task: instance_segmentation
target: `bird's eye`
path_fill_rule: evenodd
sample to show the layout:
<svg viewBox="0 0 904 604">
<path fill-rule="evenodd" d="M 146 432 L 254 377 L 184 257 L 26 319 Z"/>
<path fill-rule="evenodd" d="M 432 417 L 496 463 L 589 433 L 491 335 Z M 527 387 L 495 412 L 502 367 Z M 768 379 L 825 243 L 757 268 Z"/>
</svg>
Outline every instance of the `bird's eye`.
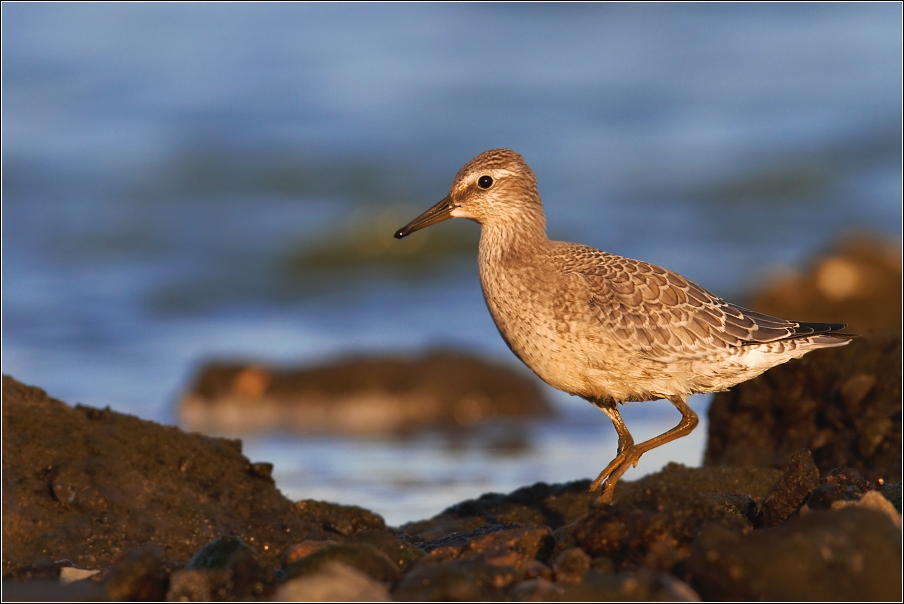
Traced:
<svg viewBox="0 0 904 604">
<path fill-rule="evenodd" d="M 487 189 L 491 187 L 493 183 L 493 178 L 487 175 L 483 175 L 478 180 L 478 186 L 483 189 Z"/>
</svg>

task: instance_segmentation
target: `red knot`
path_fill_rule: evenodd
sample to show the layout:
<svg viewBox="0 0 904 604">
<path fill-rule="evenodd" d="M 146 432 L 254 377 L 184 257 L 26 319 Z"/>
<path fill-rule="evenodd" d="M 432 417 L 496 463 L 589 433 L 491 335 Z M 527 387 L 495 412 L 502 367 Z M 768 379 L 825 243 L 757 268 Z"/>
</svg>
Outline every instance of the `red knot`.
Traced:
<svg viewBox="0 0 904 604">
<path fill-rule="evenodd" d="M 790 321 L 761 314 L 725 301 L 679 275 L 661 267 L 578 244 L 548 240 L 545 229 L 545 217 L 534 174 L 519 154 L 505 148 L 480 153 L 457 173 L 448 196 L 394 234 L 401 239 L 418 230 L 449 218 L 467 218 L 480 223 L 479 272 L 485 301 L 499 331 L 512 352 L 549 385 L 595 404 L 611 419 L 618 434 L 617 454 L 591 485 L 591 491 L 604 485 L 598 501 L 611 502 L 616 482 L 645 452 L 690 433 L 699 421 L 686 402 L 689 394 L 722 391 L 814 349 L 844 345 L 854 336 L 839 332 L 845 324 Z M 682 418 L 673 429 L 636 445 L 618 411 L 618 403 L 645 401 L 666 398 L 681 412 Z"/>
</svg>

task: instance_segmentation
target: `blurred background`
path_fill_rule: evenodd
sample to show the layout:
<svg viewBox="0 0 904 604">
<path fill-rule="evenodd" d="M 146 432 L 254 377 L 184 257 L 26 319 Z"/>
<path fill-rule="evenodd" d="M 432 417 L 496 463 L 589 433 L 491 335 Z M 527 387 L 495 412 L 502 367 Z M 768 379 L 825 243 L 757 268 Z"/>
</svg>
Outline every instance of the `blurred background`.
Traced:
<svg viewBox="0 0 904 604">
<path fill-rule="evenodd" d="M 221 358 L 298 368 L 358 355 L 414 355 L 437 349 L 462 350 L 528 375 L 500 339 L 482 300 L 476 269 L 477 224 L 451 220 L 399 243 L 392 232 L 443 197 L 460 166 L 486 148 L 509 147 L 522 154 L 538 176 L 552 238 L 575 241 L 665 266 L 738 303 L 852 231 L 901 246 L 901 8 L 899 4 L 614 5 L 2 4 L 2 328 L 2 370 L 67 402 L 103 406 L 166 423 L 177 423 L 176 405 L 203 363 Z M 493 428 L 449 434 L 428 430 L 397 436 L 258 434 L 243 438 L 251 461 L 273 461 L 276 483 L 289 497 L 325 499 L 372 508 L 393 524 L 430 516 L 460 499 L 531 484 L 594 477 L 615 453 L 615 434 L 608 419 L 587 403 L 542 386 L 557 415 L 519 423 L 514 432 Z M 625 478 L 636 479 L 671 460 L 699 464 L 707 432 L 704 424 L 691 436 L 652 452 Z M 662 401 L 627 406 L 624 416 L 637 441 L 662 432 L 679 419 L 670 404 Z M 691 403 L 703 416 L 709 399 L 697 396 Z"/>
</svg>

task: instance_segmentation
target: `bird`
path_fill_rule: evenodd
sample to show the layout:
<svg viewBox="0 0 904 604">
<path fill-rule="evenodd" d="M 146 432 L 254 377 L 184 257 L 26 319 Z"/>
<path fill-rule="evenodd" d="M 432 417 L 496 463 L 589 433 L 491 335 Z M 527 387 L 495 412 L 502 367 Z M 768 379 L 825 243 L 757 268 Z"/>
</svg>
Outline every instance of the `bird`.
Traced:
<svg viewBox="0 0 904 604">
<path fill-rule="evenodd" d="M 550 386 L 589 401 L 608 415 L 618 435 L 616 456 L 590 485 L 591 493 L 602 487 L 597 503 L 612 503 L 618 479 L 648 451 L 691 433 L 699 420 L 687 403 L 690 394 L 724 391 L 771 368 L 816 349 L 844 345 L 856 336 L 842 332 L 846 324 L 791 321 L 770 316 L 729 303 L 676 273 L 653 264 L 612 254 L 581 244 L 549 240 L 546 231 L 546 219 L 535 176 L 521 155 L 509 149 L 493 149 L 480 154 L 460 168 L 446 197 L 393 234 L 397 240 L 449 218 L 466 218 L 481 224 L 478 252 L 479 278 L 486 304 L 501 336 L 514 355 Z M 645 442 L 635 443 L 619 412 L 618 404 L 667 398 L 683 416 L 675 427 Z"/>
</svg>

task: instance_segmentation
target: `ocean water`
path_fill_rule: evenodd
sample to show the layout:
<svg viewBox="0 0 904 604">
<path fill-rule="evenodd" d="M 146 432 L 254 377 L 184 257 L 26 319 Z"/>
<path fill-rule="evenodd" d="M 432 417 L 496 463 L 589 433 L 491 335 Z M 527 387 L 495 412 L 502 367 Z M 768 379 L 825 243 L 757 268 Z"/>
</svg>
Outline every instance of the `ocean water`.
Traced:
<svg viewBox="0 0 904 604">
<path fill-rule="evenodd" d="M 739 300 L 775 272 L 798 265 L 846 231 L 862 229 L 895 239 L 901 238 L 901 7 L 890 3 L 785 5 L 431 5 L 3 4 L 2 371 L 68 402 L 102 406 L 174 424 L 174 404 L 200 363 L 208 359 L 239 358 L 284 364 L 318 362 L 349 354 L 422 351 L 448 345 L 518 366 L 489 319 L 476 280 L 476 225 L 452 220 L 399 243 L 392 232 L 445 195 L 457 168 L 485 148 L 510 147 L 523 154 L 538 176 L 551 235 L 663 265 L 730 299 Z M 246 438 L 245 451 L 253 461 L 274 461 L 277 484 L 289 497 L 326 499 L 373 508 L 393 524 L 429 516 L 462 499 L 530 484 L 594 477 L 615 451 L 615 434 L 608 419 L 583 401 L 549 390 L 560 417 L 541 423 L 491 428 L 460 438 L 428 432 L 405 439 Z M 705 444 L 705 421 L 692 436 L 647 454 L 627 480 L 657 469 L 670 460 L 699 464 Z M 635 437 L 653 436 L 678 421 L 667 401 L 629 405 L 624 416 Z M 697 396 L 692 406 L 704 412 L 709 399 Z"/>
</svg>

